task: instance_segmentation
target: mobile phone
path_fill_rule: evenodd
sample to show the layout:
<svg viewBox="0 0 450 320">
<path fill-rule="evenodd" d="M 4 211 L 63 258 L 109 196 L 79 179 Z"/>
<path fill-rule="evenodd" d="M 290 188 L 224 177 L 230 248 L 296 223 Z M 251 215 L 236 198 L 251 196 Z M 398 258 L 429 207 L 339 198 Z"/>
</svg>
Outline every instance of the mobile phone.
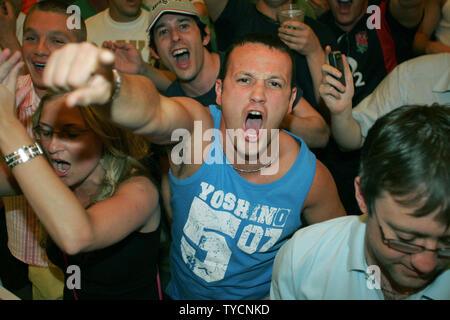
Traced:
<svg viewBox="0 0 450 320">
<path fill-rule="evenodd" d="M 330 52 L 328 57 L 330 65 L 339 70 L 342 74 L 342 75 L 338 80 L 346 87 L 345 74 L 343 62 L 342 55 L 340 51 L 332 51 L 334 52 Z"/>
</svg>

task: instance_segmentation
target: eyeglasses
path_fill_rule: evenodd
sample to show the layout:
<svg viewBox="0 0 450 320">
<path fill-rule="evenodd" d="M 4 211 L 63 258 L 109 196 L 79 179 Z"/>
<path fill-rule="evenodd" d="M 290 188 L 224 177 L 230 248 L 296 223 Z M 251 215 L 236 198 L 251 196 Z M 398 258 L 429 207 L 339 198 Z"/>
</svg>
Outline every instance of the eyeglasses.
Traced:
<svg viewBox="0 0 450 320">
<path fill-rule="evenodd" d="M 71 141 L 75 140 L 85 133 L 89 132 L 90 131 L 86 129 L 70 128 L 63 130 L 59 131 L 55 131 L 52 129 L 47 129 L 39 125 L 35 127 L 35 131 L 38 135 L 41 140 L 46 141 L 50 140 L 53 136 L 55 133 L 59 138 L 60 139 L 66 141 Z"/>
<path fill-rule="evenodd" d="M 376 211 L 375 212 L 376 218 L 382 237 L 384 243 L 391 248 L 398 251 L 409 254 L 415 254 L 420 253 L 424 251 L 429 251 L 436 252 L 438 256 L 446 258 L 450 258 L 450 248 L 444 248 L 430 249 L 423 246 L 418 245 L 409 243 L 401 240 L 393 239 L 387 239 L 380 224 L 379 217 Z"/>
</svg>

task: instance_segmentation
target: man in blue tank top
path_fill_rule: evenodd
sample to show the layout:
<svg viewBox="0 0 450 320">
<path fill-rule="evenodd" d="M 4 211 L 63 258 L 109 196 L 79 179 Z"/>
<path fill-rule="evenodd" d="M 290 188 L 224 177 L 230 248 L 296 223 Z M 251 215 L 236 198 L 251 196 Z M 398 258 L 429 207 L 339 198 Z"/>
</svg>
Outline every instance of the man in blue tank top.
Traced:
<svg viewBox="0 0 450 320">
<path fill-rule="evenodd" d="M 269 294 L 273 260 L 278 250 L 299 227 L 345 215 L 331 174 L 314 156 L 302 140 L 278 129 L 283 118 L 292 108 L 297 90 L 292 86 L 293 66 L 290 49 L 277 38 L 269 35 L 250 35 L 237 42 L 225 57 L 220 79 L 216 83 L 217 105 L 206 108 L 193 99 L 182 97 L 167 98 L 161 95 L 147 78 L 114 72 L 111 67 L 114 59 L 110 52 L 86 44 L 70 47 L 53 55 L 45 72 L 46 85 L 54 89 L 73 88 L 66 101 L 68 105 L 81 105 L 96 104 L 110 116 L 112 121 L 146 137 L 151 142 L 170 146 L 171 175 L 173 216 L 171 262 L 171 281 L 166 292 L 172 299 L 265 299 Z M 58 71 L 60 65 L 65 65 L 68 72 L 62 75 Z M 67 64 L 79 67 L 67 69 Z"/>
</svg>

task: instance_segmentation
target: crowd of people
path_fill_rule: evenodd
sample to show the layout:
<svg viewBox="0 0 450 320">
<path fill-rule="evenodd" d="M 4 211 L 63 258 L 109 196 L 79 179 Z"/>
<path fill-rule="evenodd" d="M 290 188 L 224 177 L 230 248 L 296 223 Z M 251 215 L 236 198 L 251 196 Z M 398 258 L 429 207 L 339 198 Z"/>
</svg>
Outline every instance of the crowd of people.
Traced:
<svg viewBox="0 0 450 320">
<path fill-rule="evenodd" d="M 290 299 L 450 299 L 450 13 L 450 0 L 133 0 L 85 1 L 41 0 L 24 13 L 22 0 L 0 0 L 0 151 L 4 158 L 0 168 L 0 195 L 3 207 L 0 218 L 0 284 L 24 299 L 46 300 L 169 299 L 228 300 Z M 277 11 L 293 1 L 306 10 L 304 21 L 278 21 Z M 331 66 L 329 54 L 342 52 L 343 69 Z"/>
</svg>

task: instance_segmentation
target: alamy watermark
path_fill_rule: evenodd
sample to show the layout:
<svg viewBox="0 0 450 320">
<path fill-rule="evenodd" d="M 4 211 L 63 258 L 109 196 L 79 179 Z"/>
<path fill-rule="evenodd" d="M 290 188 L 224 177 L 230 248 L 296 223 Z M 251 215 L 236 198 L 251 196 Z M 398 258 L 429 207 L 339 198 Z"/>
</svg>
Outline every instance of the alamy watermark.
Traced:
<svg viewBox="0 0 450 320">
<path fill-rule="evenodd" d="M 371 15 L 367 20 L 366 25 L 369 30 L 377 29 L 381 29 L 381 10 L 379 6 L 375 5 L 369 5 L 366 12 Z"/>
<path fill-rule="evenodd" d="M 75 265 L 69 265 L 66 270 L 66 274 L 68 274 L 68 276 L 66 280 L 66 284 L 67 288 L 71 290 L 76 289 L 81 289 L 81 270 L 79 266 Z"/>
<path fill-rule="evenodd" d="M 367 267 L 366 274 L 366 285 L 368 289 L 373 290 L 380 290 L 381 288 L 381 271 L 378 265 L 371 265 Z"/>
<path fill-rule="evenodd" d="M 75 5 L 69 5 L 67 9 L 66 13 L 71 15 L 67 18 L 66 25 L 69 30 L 74 30 L 74 29 L 78 30 L 81 29 L 81 10 L 79 6 Z"/>
</svg>

